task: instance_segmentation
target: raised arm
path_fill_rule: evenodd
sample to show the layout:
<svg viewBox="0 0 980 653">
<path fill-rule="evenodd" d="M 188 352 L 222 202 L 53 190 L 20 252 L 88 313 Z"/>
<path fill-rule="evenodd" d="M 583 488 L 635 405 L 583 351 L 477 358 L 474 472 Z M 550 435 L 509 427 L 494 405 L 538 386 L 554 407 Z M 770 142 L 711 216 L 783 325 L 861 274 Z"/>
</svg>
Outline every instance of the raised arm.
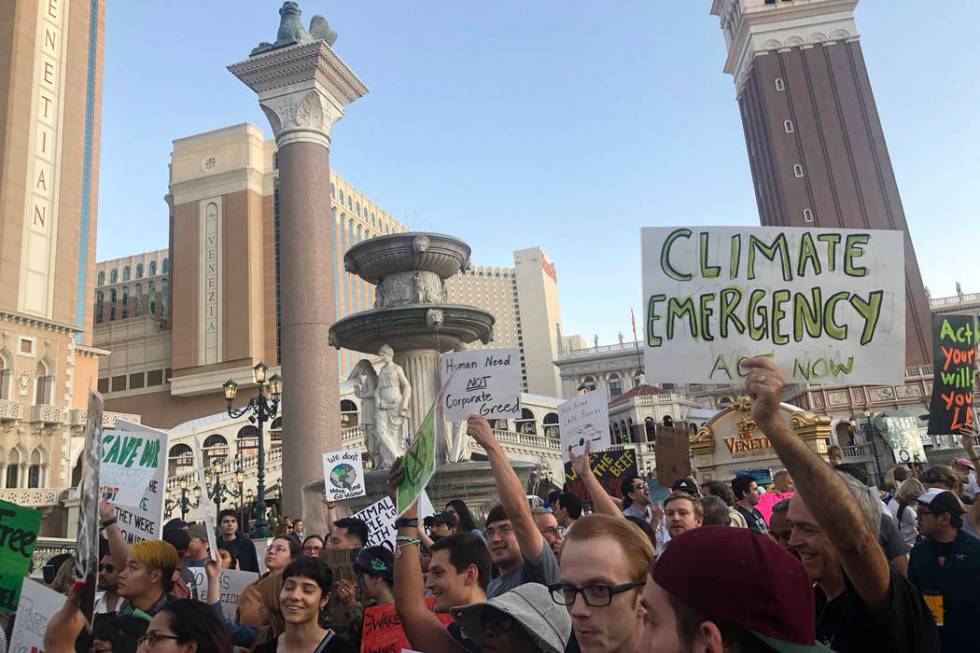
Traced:
<svg viewBox="0 0 980 653">
<path fill-rule="evenodd" d="M 545 543 L 533 520 L 526 493 L 505 452 L 495 437 L 487 419 L 477 415 L 472 415 L 468 418 L 467 431 L 486 452 L 488 457 L 502 504 L 506 513 L 510 520 L 525 560 L 535 560 L 540 556 Z"/>
<path fill-rule="evenodd" d="M 115 505 L 111 502 L 104 500 L 100 500 L 98 508 L 100 521 L 108 540 L 109 550 L 117 566 L 121 568 L 126 565 L 128 558 L 129 548 L 116 521 L 116 512 Z M 108 522 L 109 526 L 105 526 Z"/>
<path fill-rule="evenodd" d="M 414 649 L 435 653 L 464 653 L 465 649 L 459 646 L 434 613 L 427 608 L 423 599 L 425 590 L 418 543 L 411 541 L 417 539 L 417 527 L 398 528 L 399 539 L 396 543 L 393 592 L 395 605 L 403 630 Z M 394 503 L 402 473 L 396 460 L 389 481 L 389 495 Z M 402 519 L 408 520 L 417 519 L 417 501 L 403 514 Z"/>
<path fill-rule="evenodd" d="M 877 533 L 872 531 L 862 511 L 844 481 L 790 429 L 780 416 L 780 403 L 784 384 L 783 375 L 769 359 L 754 358 L 743 361 L 742 365 L 747 369 L 746 388 L 752 403 L 752 418 L 769 439 L 793 479 L 796 491 L 802 498 L 827 537 L 838 552 L 846 575 L 868 608 L 881 619 L 887 616 L 890 582 L 888 562 L 878 543 Z"/>
<path fill-rule="evenodd" d="M 581 456 L 569 451 L 571 465 L 573 470 L 583 483 L 590 496 L 595 512 L 614 516 L 623 517 L 622 513 L 611 496 L 604 489 L 591 469 L 589 462 L 590 445 L 587 440 Z"/>
<path fill-rule="evenodd" d="M 324 492 L 322 496 L 323 503 L 326 509 L 326 526 L 327 531 L 326 533 L 328 539 L 335 529 L 334 523 L 336 520 L 336 514 L 335 503 L 328 500 L 326 492 Z"/>
</svg>

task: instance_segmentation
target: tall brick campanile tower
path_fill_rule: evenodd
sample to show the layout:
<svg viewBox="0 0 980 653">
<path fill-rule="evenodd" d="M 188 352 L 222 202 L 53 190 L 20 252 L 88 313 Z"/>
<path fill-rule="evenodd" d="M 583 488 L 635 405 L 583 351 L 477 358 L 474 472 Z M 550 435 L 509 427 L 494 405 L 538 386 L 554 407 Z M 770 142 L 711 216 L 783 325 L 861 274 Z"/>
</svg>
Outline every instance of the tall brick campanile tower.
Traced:
<svg viewBox="0 0 980 653">
<path fill-rule="evenodd" d="M 314 17 L 309 34 L 301 27 L 299 6 L 294 2 L 285 2 L 280 12 L 282 19 L 276 43 L 261 43 L 245 61 L 228 66 L 232 73 L 257 93 L 260 106 L 271 123 L 278 150 L 280 212 L 279 223 L 281 330 L 282 337 L 283 417 L 283 507 L 287 514 L 306 514 L 315 533 L 326 531 L 317 518 L 320 510 L 304 509 L 302 487 L 322 476 L 322 453 L 340 448 L 339 381 L 337 352 L 329 344 L 329 329 L 337 316 L 334 276 L 330 258 L 333 248 L 328 154 L 332 125 L 343 116 L 345 107 L 368 92 L 366 87 L 330 47 L 336 37 L 321 17 Z"/>
<path fill-rule="evenodd" d="M 778 226 L 900 230 L 905 233 L 906 297 L 906 365 L 930 365 L 930 311 L 865 64 L 853 13 L 859 0 L 712 0 L 711 13 L 719 17 L 729 53 L 723 69 L 734 77 L 761 222 L 763 226 Z"/>
</svg>

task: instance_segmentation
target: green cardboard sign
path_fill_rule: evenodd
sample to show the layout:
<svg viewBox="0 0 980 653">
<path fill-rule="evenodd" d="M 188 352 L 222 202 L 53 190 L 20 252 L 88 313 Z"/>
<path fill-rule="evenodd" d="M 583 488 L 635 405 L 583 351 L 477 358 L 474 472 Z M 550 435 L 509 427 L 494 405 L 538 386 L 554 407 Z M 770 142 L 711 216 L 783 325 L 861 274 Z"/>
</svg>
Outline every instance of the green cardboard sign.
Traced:
<svg viewBox="0 0 980 653">
<path fill-rule="evenodd" d="M 431 478 L 435 470 L 436 452 L 435 404 L 430 409 L 417 432 L 416 436 L 401 460 L 401 469 L 404 474 L 397 490 L 396 503 L 396 511 L 399 516 L 405 512 L 422 492 Z"/>
<path fill-rule="evenodd" d="M 13 503 L 0 500 L 0 610 L 11 615 L 16 614 L 23 580 L 28 571 L 34 550 L 41 519 L 41 512 L 30 508 L 25 508 Z"/>
</svg>

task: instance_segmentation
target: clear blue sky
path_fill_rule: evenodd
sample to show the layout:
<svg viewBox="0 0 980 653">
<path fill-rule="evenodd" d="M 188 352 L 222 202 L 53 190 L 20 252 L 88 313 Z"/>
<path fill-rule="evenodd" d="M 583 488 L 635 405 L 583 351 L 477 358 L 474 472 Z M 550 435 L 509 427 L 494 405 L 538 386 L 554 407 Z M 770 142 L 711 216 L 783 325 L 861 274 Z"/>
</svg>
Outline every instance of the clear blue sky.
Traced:
<svg viewBox="0 0 980 653">
<path fill-rule="evenodd" d="M 461 237 L 471 245 L 475 264 L 511 265 L 513 250 L 540 244 L 557 265 L 565 332 L 613 343 L 619 330 L 630 336 L 629 309 L 641 306 L 640 226 L 759 224 L 733 83 L 722 71 L 725 52 L 717 18 L 709 15 L 710 0 L 536 0 L 460 1 L 304 0 L 304 23 L 320 12 L 340 34 L 334 49 L 371 89 L 333 128 L 331 166 L 411 229 L 440 231 Z M 252 93 L 224 67 L 245 57 L 259 41 L 276 39 L 279 0 L 139 2 L 108 0 L 107 7 L 98 253 L 100 260 L 167 246 L 166 204 L 169 153 L 173 139 L 245 121 L 270 131 Z M 956 279 L 968 292 L 980 290 L 980 241 L 976 190 L 980 173 L 980 92 L 976 74 L 980 2 L 963 0 L 934 3 L 863 0 L 856 13 L 867 64 L 925 282 L 935 296 L 953 294 Z"/>
</svg>

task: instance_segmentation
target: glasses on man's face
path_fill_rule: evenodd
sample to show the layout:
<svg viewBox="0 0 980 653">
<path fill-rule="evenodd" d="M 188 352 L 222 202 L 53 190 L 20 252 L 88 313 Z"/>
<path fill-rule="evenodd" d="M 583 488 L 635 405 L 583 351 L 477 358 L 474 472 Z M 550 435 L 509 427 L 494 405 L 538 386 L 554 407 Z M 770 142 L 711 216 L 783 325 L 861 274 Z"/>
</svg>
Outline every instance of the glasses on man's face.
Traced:
<svg viewBox="0 0 980 653">
<path fill-rule="evenodd" d="M 499 535 L 502 537 L 509 535 L 513 533 L 513 525 L 504 525 L 496 528 L 491 527 L 486 529 L 486 535 L 488 539 L 492 539 L 495 535 Z"/>
<path fill-rule="evenodd" d="M 574 604 L 577 595 L 581 594 L 586 604 L 591 607 L 605 607 L 611 604 L 613 596 L 645 585 L 645 581 L 614 585 L 594 584 L 579 587 L 569 584 L 560 583 L 551 585 L 549 587 L 553 601 L 561 605 L 570 606 Z"/>
<path fill-rule="evenodd" d="M 137 648 L 147 645 L 152 648 L 158 643 L 163 640 L 169 639 L 177 641 L 181 641 L 181 638 L 176 636 L 157 633 L 149 633 L 142 636 L 137 640 Z"/>
<path fill-rule="evenodd" d="M 115 570 L 115 566 L 108 564 L 102 565 L 101 563 L 98 567 L 98 571 L 101 572 L 105 571 L 107 573 L 113 573 Z"/>
</svg>

